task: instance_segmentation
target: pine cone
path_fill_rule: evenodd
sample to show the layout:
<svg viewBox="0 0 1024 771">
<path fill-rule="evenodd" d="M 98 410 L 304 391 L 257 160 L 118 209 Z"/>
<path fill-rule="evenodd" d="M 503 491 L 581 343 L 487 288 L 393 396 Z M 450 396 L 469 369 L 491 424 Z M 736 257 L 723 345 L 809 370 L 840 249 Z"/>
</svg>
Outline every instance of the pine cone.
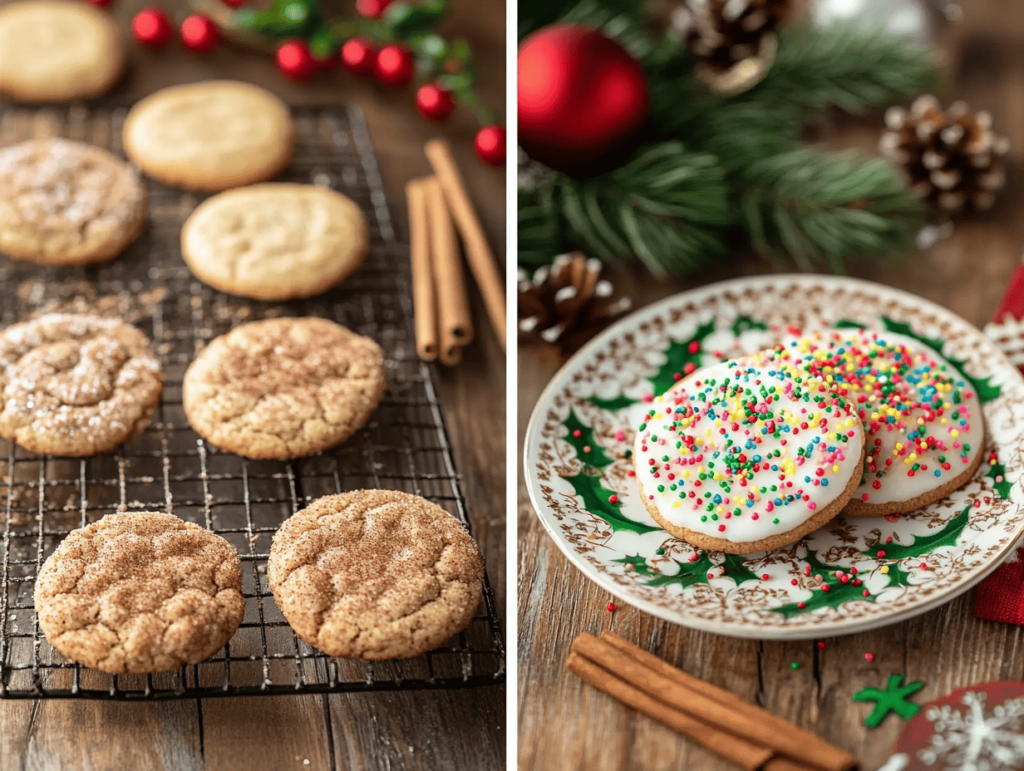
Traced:
<svg viewBox="0 0 1024 771">
<path fill-rule="evenodd" d="M 685 0 L 672 11 L 671 26 L 682 36 L 695 60 L 695 72 L 706 84 L 719 93 L 737 93 L 752 87 L 764 77 L 774 60 L 777 44 L 775 32 L 791 12 L 791 0 Z"/>
<path fill-rule="evenodd" d="M 520 332 L 539 335 L 547 343 L 557 343 L 564 351 L 575 348 L 616 317 L 628 311 L 633 305 L 628 298 L 612 299 L 614 291 L 610 281 L 598 279 L 602 268 L 600 261 L 586 258 L 583 254 L 576 252 L 557 257 L 552 265 L 539 268 L 531 279 L 522 269 L 518 275 L 518 324 Z"/>
<path fill-rule="evenodd" d="M 909 111 L 898 107 L 889 108 L 885 116 L 886 130 L 880 138 L 880 150 L 887 158 L 903 168 L 913 192 L 943 213 L 950 214 L 969 208 L 984 210 L 991 208 L 1006 181 L 1004 157 L 1009 149 L 1009 140 L 992 132 L 990 114 L 984 110 L 972 114 L 965 102 L 954 102 L 944 113 L 936 97 L 926 95 L 916 99 Z"/>
</svg>

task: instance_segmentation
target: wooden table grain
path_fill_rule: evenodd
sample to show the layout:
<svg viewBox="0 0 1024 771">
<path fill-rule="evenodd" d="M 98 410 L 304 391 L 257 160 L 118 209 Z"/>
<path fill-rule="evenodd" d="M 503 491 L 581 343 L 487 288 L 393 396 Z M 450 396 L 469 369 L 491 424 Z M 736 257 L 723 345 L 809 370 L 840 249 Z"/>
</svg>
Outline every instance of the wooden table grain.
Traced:
<svg viewBox="0 0 1024 771">
<path fill-rule="evenodd" d="M 486 771 L 505 767 L 505 687 L 466 690 L 212 699 L 130 704 L 81 701 L 0 701 L 0 771 L 84 769 L 245 770 L 408 769 Z M 408 237 L 403 188 L 408 179 L 431 172 L 422 150 L 426 140 L 441 135 L 448 137 L 493 249 L 503 257 L 505 240 L 504 173 L 478 163 L 472 149 L 476 122 L 461 110 L 442 128 L 424 121 L 414 112 L 412 89 L 396 91 L 336 71 L 306 84 L 291 83 L 278 74 L 271 58 L 226 45 L 210 55 L 196 56 L 173 44 L 160 51 L 139 50 L 129 41 L 129 19 L 151 0 L 117 0 L 112 10 L 132 53 L 129 75 L 117 91 L 134 101 L 164 86 L 214 78 L 235 78 L 258 83 L 295 105 L 356 103 L 363 108 L 400 239 Z M 440 371 L 440 390 L 474 533 L 482 549 L 502 620 L 505 616 L 505 489 L 504 434 L 505 357 L 487 322 L 478 291 L 470 297 L 479 335 L 459 368 Z M 485 104 L 502 113 L 504 106 L 505 6 L 503 0 L 459 0 L 441 30 L 446 36 L 464 37 L 471 43 L 481 77 L 481 94 Z M 159 3 L 181 20 L 187 14 L 181 1 Z M 334 4 L 349 13 L 352 2 Z"/>
<path fill-rule="evenodd" d="M 519 591 L 518 674 L 519 766 L 525 770 L 649 771 L 689 769 L 724 771 L 733 767 L 656 722 L 625 707 L 562 670 L 571 641 L 578 633 L 610 629 L 690 672 L 781 715 L 856 754 L 865 770 L 876 769 L 885 759 L 905 722 L 891 716 L 876 730 L 862 724 L 872 705 L 852 702 L 852 693 L 866 686 L 881 687 L 894 672 L 927 683 L 915 700 L 922 704 L 975 681 L 1024 678 L 1024 637 L 1020 628 L 975 619 L 972 592 L 939 609 L 885 629 L 828 640 L 820 652 L 814 642 L 766 642 L 723 637 L 670 624 L 622 603 L 613 615 L 604 608 L 612 596 L 583 577 L 559 551 L 537 520 L 520 477 L 519 512 Z M 1024 250 L 1024 197 L 1019 178 L 1024 149 L 1024 17 L 999 0 L 964 2 L 965 19 L 944 33 L 950 68 L 942 100 L 961 98 L 992 113 L 994 127 L 1012 140 L 1012 182 L 993 212 L 959 222 L 951 239 L 897 262 L 866 262 L 851 266 L 851 274 L 908 290 L 949 308 L 979 327 L 989 320 Z M 689 288 L 725 278 L 769 272 L 771 268 L 750 256 L 726 255 L 717 270 L 698 281 L 652 282 L 639 272 L 618 271 L 611 276 L 618 289 L 642 305 Z M 542 389 L 563 362 L 547 347 L 520 341 L 519 357 L 518 430 L 521 444 L 530 413 Z M 831 147 L 861 147 L 873 153 L 882 117 L 876 114 L 857 119 L 837 116 L 811 134 Z"/>
</svg>

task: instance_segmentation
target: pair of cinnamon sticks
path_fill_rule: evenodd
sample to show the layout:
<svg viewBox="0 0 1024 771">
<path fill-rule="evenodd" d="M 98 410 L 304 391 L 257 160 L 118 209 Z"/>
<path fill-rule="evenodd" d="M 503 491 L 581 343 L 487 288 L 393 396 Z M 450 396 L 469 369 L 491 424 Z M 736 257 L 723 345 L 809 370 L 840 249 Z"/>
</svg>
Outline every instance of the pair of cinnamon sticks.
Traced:
<svg viewBox="0 0 1024 771">
<path fill-rule="evenodd" d="M 411 258 L 417 349 L 420 358 L 428 361 L 436 359 L 451 367 L 461 362 L 463 348 L 471 342 L 474 333 L 456 228 L 463 242 L 470 270 L 480 289 L 490 319 L 503 350 L 505 346 L 505 318 L 503 281 L 448 145 L 444 140 L 436 139 L 426 143 L 425 152 L 434 170 L 434 176 L 410 181 L 406 188 L 410 222 Z"/>
<path fill-rule="evenodd" d="M 575 640 L 565 666 L 570 671 L 597 688 L 679 732 L 746 771 L 850 771 L 858 765 L 853 756 L 789 722 L 734 695 L 684 672 L 610 632 L 603 632 L 599 638 L 589 634 L 581 634 Z"/>
</svg>

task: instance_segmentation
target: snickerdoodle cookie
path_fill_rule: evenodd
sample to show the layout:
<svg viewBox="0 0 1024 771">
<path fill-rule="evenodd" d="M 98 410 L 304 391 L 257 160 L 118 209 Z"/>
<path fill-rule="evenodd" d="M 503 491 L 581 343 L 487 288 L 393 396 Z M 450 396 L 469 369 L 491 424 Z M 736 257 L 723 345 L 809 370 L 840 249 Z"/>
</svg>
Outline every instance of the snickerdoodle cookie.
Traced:
<svg viewBox="0 0 1024 771">
<path fill-rule="evenodd" d="M 116 82 L 125 66 L 125 50 L 117 27 L 108 14 L 86 3 L 63 0 L 27 0 L 0 7 L 0 93 L 25 102 L 59 102 L 85 99 L 105 94 Z"/>
<path fill-rule="evenodd" d="M 194 524 L 165 513 L 143 512 L 107 515 L 95 523 L 71 532 L 44 564 L 35 583 L 35 605 L 40 627 L 51 645 L 66 656 L 89 667 L 111 673 L 144 673 L 166 671 L 205 660 L 226 644 L 242 621 L 244 610 L 240 564 L 236 550 L 222 538 Z"/>
<path fill-rule="evenodd" d="M 131 109 L 124 123 L 123 142 L 126 153 L 148 175 L 163 182 L 191 189 L 214 192 L 267 180 L 278 174 L 290 162 L 293 146 L 293 128 L 288 106 L 271 93 L 248 83 L 229 81 L 208 81 L 163 89 L 140 101 Z"/>
<path fill-rule="evenodd" d="M 220 291 L 265 300 L 281 300 L 311 296 L 325 291 L 351 274 L 362 261 L 368 247 L 368 235 L 364 217 L 358 206 L 348 198 L 329 189 L 308 185 L 276 183 L 249 186 L 228 191 L 208 199 L 195 210 L 183 226 L 181 240 L 182 256 L 196 276 Z"/>
<path fill-rule="evenodd" d="M 160 397 L 164 376 L 148 338 L 142 331 L 120 320 L 73 314 L 49 314 L 11 326 L 0 333 L 0 434 L 33 452 L 67 456 L 87 456 L 109 451 L 140 432 L 148 425 Z"/>
<path fill-rule="evenodd" d="M 146 219 L 146 191 L 138 174 L 127 163 L 98 147 L 63 139 L 42 139 L 26 141 L 0 150 L 0 251 L 14 257 L 40 263 L 60 265 L 83 265 L 110 260 L 122 252 L 140 234 Z"/>
<path fill-rule="evenodd" d="M 184 410 L 195 431 L 224 450 L 257 459 L 285 459 L 305 456 L 340 444 L 366 423 L 382 398 L 385 386 L 383 352 L 373 341 L 323 318 L 308 317 L 271 319 L 244 324 L 213 340 L 197 357 L 186 372 L 183 385 Z"/>
<path fill-rule="evenodd" d="M 364 490 L 322 497 L 288 519 L 274 537 L 268 565 L 268 579 L 276 601 L 297 636 L 330 655 L 341 658 L 382 659 L 413 657 L 436 647 L 469 624 L 479 602 L 483 576 L 483 562 L 477 545 L 456 519 L 436 505 L 417 496 L 396 491 Z"/>
</svg>

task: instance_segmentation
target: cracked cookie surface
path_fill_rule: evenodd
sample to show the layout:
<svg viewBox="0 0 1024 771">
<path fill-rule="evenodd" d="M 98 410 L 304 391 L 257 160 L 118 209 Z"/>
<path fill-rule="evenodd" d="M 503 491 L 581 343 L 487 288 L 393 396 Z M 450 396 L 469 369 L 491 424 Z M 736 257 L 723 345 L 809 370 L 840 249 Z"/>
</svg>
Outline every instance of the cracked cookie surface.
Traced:
<svg viewBox="0 0 1024 771">
<path fill-rule="evenodd" d="M 323 497 L 288 519 L 273 538 L 267 576 L 276 601 L 297 636 L 332 656 L 375 660 L 412 657 L 437 647 L 469 624 L 480 600 L 484 568 L 478 546 L 457 520 L 441 508 L 417 495 L 388 490 L 362 490 Z"/>
<path fill-rule="evenodd" d="M 248 83 L 232 81 L 208 81 L 163 89 L 140 101 L 131 109 L 124 123 L 123 140 L 125 152 L 148 175 L 166 183 L 196 190 L 215 192 L 263 181 L 274 177 L 287 165 L 292 155 L 294 136 L 290 113 L 286 104 L 270 92 Z"/>
<path fill-rule="evenodd" d="M 183 258 L 196 276 L 219 291 L 266 300 L 280 300 L 311 296 L 327 290 L 351 274 L 363 260 L 368 246 L 368 235 L 363 214 L 353 201 L 333 190 L 309 185 L 272 183 L 231 190 L 208 199 L 193 212 L 182 228 L 181 243 Z"/>
<path fill-rule="evenodd" d="M 88 456 L 108 451 L 141 432 L 149 423 L 158 402 L 163 383 L 163 373 L 147 336 L 140 330 L 117 319 L 71 314 L 50 314 L 11 326 L 0 333 L 0 435 L 36 453 L 66 456 Z"/>
<path fill-rule="evenodd" d="M 82 265 L 106 261 L 118 256 L 140 233 L 146 221 L 146 191 L 138 174 L 126 163 L 101 148 L 64 139 L 41 139 L 23 142 L 0 150 L 0 251 L 27 261 L 58 265 Z"/>
<path fill-rule="evenodd" d="M 111 673 L 144 673 L 166 671 L 208 659 L 231 638 L 243 618 L 244 609 L 239 558 L 235 549 L 222 538 L 194 524 L 165 513 L 143 512 L 107 515 L 95 523 L 71 532 L 44 564 L 36 580 L 35 601 L 40 627 L 51 645 L 66 656 L 89 667 Z"/>
<path fill-rule="evenodd" d="M 186 415 L 198 434 L 224 450 L 255 459 L 284 459 L 300 457 L 328 449 L 346 440 L 367 422 L 383 397 L 385 385 L 383 352 L 373 341 L 323 318 L 308 317 L 271 319 L 244 324 L 213 340 L 189 366 L 183 381 L 183 399 Z"/>
</svg>

